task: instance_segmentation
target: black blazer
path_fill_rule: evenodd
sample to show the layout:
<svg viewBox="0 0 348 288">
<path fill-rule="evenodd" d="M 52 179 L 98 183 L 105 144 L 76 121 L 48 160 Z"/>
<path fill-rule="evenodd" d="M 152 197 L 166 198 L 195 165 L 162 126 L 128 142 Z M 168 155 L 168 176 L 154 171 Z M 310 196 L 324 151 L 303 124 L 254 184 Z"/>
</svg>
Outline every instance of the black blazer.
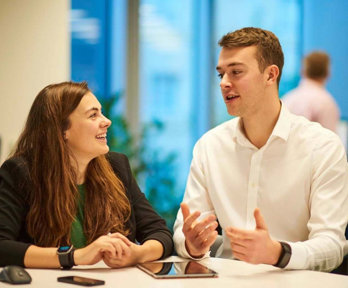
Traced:
<svg viewBox="0 0 348 288">
<path fill-rule="evenodd" d="M 26 251 L 31 244 L 35 244 L 26 231 L 26 218 L 29 207 L 28 196 L 30 192 L 30 188 L 29 173 L 27 165 L 23 158 L 11 158 L 4 162 L 0 169 L 0 266 L 11 265 L 17 265 L 24 266 L 24 256 Z M 130 218 L 127 224 L 130 230 L 128 237 L 132 242 L 138 241 L 140 244 L 150 239 L 155 239 L 162 243 L 164 250 L 163 254 L 161 258 L 165 258 L 173 253 L 173 244 L 172 235 L 165 222 L 154 210 L 139 188 L 132 174 L 128 159 L 125 155 L 119 153 L 109 152 L 107 157 L 115 173 L 123 183 L 126 189 L 126 193 L 131 205 L 131 213 Z"/>
</svg>

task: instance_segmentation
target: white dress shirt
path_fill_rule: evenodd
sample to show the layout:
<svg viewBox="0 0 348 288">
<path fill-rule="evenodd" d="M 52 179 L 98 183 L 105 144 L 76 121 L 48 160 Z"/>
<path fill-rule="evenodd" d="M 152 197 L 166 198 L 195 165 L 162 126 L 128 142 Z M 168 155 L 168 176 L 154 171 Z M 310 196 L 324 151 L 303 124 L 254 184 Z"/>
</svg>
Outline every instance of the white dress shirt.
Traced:
<svg viewBox="0 0 348 288">
<path fill-rule="evenodd" d="M 193 158 L 183 201 L 189 205 L 191 213 L 197 210 L 202 212 L 202 218 L 209 214 L 214 213 L 223 229 L 230 226 L 251 230 L 255 229 L 254 210 L 258 207 L 264 217 L 272 239 L 288 242 L 292 249 L 292 255 L 286 269 L 312 269 L 324 271 L 332 270 L 340 264 L 348 246 L 344 234 L 348 219 L 348 174 L 345 150 L 336 134 L 307 119 L 290 113 L 283 105 L 277 122 L 272 133 L 267 142 L 262 148 L 258 149 L 246 138 L 240 128 L 240 118 L 235 118 L 220 125 L 206 133 L 194 146 Z M 180 256 L 190 257 L 185 248 L 185 240 L 182 230 L 183 223 L 181 209 L 174 226 L 174 239 L 177 252 Z M 226 258 L 233 257 L 228 237 L 223 232 L 223 245 L 216 256 Z"/>
</svg>

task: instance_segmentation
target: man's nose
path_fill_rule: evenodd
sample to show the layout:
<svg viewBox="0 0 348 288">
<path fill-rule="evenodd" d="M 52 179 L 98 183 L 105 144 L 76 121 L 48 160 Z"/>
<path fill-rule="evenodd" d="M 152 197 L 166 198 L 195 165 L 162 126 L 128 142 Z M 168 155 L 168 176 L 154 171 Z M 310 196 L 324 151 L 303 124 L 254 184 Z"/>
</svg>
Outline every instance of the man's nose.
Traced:
<svg viewBox="0 0 348 288">
<path fill-rule="evenodd" d="M 220 82 L 220 86 L 223 90 L 223 88 L 227 88 L 231 86 L 231 83 L 228 77 L 227 73 L 225 73 L 222 77 Z"/>
</svg>

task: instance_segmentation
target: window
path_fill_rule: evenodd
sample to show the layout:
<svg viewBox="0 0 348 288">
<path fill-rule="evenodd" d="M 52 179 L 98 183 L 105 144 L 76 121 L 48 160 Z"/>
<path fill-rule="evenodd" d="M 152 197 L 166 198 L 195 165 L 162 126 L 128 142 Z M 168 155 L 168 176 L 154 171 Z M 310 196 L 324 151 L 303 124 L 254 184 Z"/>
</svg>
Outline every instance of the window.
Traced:
<svg viewBox="0 0 348 288">
<path fill-rule="evenodd" d="M 127 0 L 107 1 L 97 1 L 71 0 L 71 6 L 70 24 L 71 30 L 71 79 L 74 81 L 87 81 L 90 88 L 98 98 L 107 98 L 116 93 L 124 92 L 126 83 L 125 74 L 126 62 L 126 28 Z"/>
<path fill-rule="evenodd" d="M 278 37 L 282 47 L 285 59 L 279 90 L 280 97 L 288 91 L 297 85 L 300 77 L 300 66 L 302 54 L 301 47 L 302 47 L 301 38 L 302 25 L 301 18 L 302 1 L 296 0 L 271 0 L 267 1 L 257 0 L 236 1 L 226 0 L 216 0 L 214 8 L 215 30 L 214 28 L 215 57 L 214 62 L 217 63 L 220 48 L 217 44 L 220 38 L 225 34 L 231 31 L 245 27 L 259 27 L 271 31 Z M 230 118 L 226 111 L 225 105 L 221 96 L 219 85 L 219 80 L 215 75 L 214 90 L 214 96 L 213 124 L 216 125 L 225 121 Z"/>
<path fill-rule="evenodd" d="M 299 66 L 301 54 L 301 0 L 249 0 L 245 1 L 231 0 L 179 0 L 173 1 L 151 0 L 139 0 L 138 8 L 126 0 L 85 1 L 81 0 L 72 0 L 71 20 L 72 50 L 72 80 L 78 81 L 86 80 L 98 98 L 107 98 L 117 93 L 125 95 L 126 89 L 130 85 L 137 87 L 138 95 L 126 95 L 126 97 L 136 97 L 129 102 L 135 104 L 129 108 L 136 117 L 128 117 L 135 127 L 157 127 L 157 131 L 149 133 L 142 139 L 144 148 L 140 154 L 144 157 L 152 172 L 145 178 L 138 179 L 142 189 L 154 206 L 166 219 L 169 227 L 173 224 L 184 191 L 194 144 L 203 133 L 229 118 L 220 93 L 218 80 L 215 69 L 220 48 L 216 42 L 226 33 L 245 26 L 261 27 L 272 31 L 279 37 L 286 59 L 280 89 L 280 96 L 296 85 L 299 79 Z M 139 47 L 139 66 L 134 68 L 127 64 L 127 57 L 132 57 L 127 46 L 127 38 L 130 34 L 127 25 L 127 16 L 132 9 L 139 10 L 139 43 L 135 46 Z M 127 84 L 126 74 L 135 73 L 137 81 Z M 120 113 L 125 114 L 126 106 L 121 104 Z"/>
</svg>

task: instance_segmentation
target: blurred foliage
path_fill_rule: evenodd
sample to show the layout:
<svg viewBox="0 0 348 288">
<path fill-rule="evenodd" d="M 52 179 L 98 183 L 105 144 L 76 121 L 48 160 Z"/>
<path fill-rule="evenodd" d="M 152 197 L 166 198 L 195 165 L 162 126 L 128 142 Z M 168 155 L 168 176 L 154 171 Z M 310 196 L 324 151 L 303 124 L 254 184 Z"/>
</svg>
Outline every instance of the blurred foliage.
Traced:
<svg viewBox="0 0 348 288">
<path fill-rule="evenodd" d="M 155 139 L 159 139 L 165 130 L 164 124 L 160 121 L 156 120 L 142 125 L 139 130 L 140 132 L 138 137 L 132 134 L 126 119 L 122 113 L 120 108 L 122 97 L 122 93 L 118 93 L 107 99 L 101 99 L 101 103 L 103 108 L 103 114 L 112 121 L 112 125 L 108 130 L 108 144 L 111 151 L 115 151 L 126 154 L 130 161 L 133 173 L 140 187 L 155 210 L 166 220 L 168 227 L 172 230 L 181 199 L 175 193 L 176 186 L 175 167 L 175 161 L 177 157 L 174 152 L 168 154 L 162 151 L 161 148 L 151 147 L 148 143 L 153 143 Z"/>
</svg>

